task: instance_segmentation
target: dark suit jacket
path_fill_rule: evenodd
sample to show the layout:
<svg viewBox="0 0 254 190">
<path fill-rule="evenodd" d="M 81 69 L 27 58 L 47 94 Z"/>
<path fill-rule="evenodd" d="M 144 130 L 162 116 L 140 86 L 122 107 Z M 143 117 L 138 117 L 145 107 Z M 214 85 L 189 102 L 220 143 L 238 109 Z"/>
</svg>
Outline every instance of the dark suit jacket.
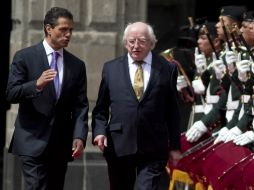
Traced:
<svg viewBox="0 0 254 190">
<path fill-rule="evenodd" d="M 19 103 L 19 108 L 17 118 L 15 122 L 15 129 L 9 151 L 19 155 L 39 156 L 44 152 L 46 148 L 55 147 L 56 155 L 66 158 L 70 158 L 73 138 L 79 138 L 86 142 L 88 130 L 88 102 L 86 94 L 87 90 L 86 71 L 84 62 L 65 50 L 63 51 L 64 65 L 62 88 L 61 94 L 57 103 L 54 102 L 55 93 L 53 81 L 45 87 L 43 91 L 39 92 L 36 89 L 36 81 L 44 71 L 50 68 L 45 50 L 41 42 L 36 45 L 16 52 L 11 67 L 7 88 L 7 99 L 12 103 Z"/>
<path fill-rule="evenodd" d="M 158 158 L 167 158 L 169 149 L 180 149 L 179 115 L 176 94 L 176 82 L 177 72 L 176 65 L 168 63 L 164 58 L 157 56 L 153 53 L 152 60 L 150 79 L 146 90 L 140 102 L 137 99 L 130 80 L 127 55 L 105 63 L 102 74 L 102 80 L 100 86 L 97 103 L 93 111 L 93 119 L 92 123 L 93 133 L 93 138 L 98 135 L 106 135 L 108 139 L 108 147 L 104 152 L 118 156 L 123 156 L 133 154 L 137 152 Z"/>
</svg>

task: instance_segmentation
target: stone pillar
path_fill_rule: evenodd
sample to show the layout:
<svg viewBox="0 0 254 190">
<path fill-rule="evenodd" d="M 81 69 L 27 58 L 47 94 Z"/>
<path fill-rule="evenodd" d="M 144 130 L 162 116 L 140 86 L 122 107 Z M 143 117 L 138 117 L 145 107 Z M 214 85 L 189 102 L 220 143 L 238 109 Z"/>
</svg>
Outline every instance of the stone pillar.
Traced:
<svg viewBox="0 0 254 190">
<path fill-rule="evenodd" d="M 106 61 L 121 55 L 124 51 L 123 47 L 121 43 L 122 35 L 125 25 L 131 21 L 138 20 L 145 20 L 146 16 L 146 0 L 135 1 L 133 0 L 44 0 L 12 0 L 12 9 L 13 29 L 11 33 L 10 48 L 10 60 L 12 60 L 14 53 L 20 49 L 37 43 L 44 38 L 43 25 L 44 15 L 49 8 L 53 6 L 59 6 L 67 8 L 72 12 L 74 16 L 75 26 L 71 42 L 67 49 L 85 61 L 87 70 L 88 88 L 88 97 L 90 105 L 90 111 L 93 109 L 97 96 L 103 63 Z M 108 184 L 106 164 L 101 154 L 96 148 L 91 145 L 91 135 L 89 131 L 89 138 L 87 142 L 87 146 L 82 158 L 70 163 L 66 177 L 65 189 L 86 190 L 105 190 L 109 189 Z M 17 115 L 18 105 L 12 105 L 10 110 L 7 114 L 6 139 L 6 145 L 4 151 L 4 177 L 3 190 L 24 190 L 24 181 L 16 158 L 7 152 L 13 131 L 15 119 Z"/>
</svg>

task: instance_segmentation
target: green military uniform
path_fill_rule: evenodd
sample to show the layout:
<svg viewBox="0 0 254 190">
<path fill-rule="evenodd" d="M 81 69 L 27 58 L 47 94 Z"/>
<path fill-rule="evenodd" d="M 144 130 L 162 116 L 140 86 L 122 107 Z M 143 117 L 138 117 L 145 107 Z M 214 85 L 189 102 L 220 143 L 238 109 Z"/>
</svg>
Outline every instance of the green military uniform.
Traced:
<svg viewBox="0 0 254 190">
<path fill-rule="evenodd" d="M 206 99 L 206 94 L 203 95 L 195 94 L 195 104 L 193 105 L 193 109 L 194 115 L 193 124 L 196 121 L 200 120 L 204 117 L 205 113 Z M 206 92 L 210 81 L 210 77 L 207 77 L 207 71 L 206 71 L 201 75 L 201 77 L 199 73 L 196 73 L 194 79 L 196 80 L 200 80 L 200 77 L 204 85 L 206 90 L 205 90 Z M 212 61 L 212 58 L 208 58 L 206 59 L 208 68 Z"/>
<path fill-rule="evenodd" d="M 242 82 L 238 79 L 238 75 L 236 69 L 232 74 L 230 73 L 225 74 L 223 78 L 221 80 L 221 86 L 225 89 L 228 94 L 227 95 L 227 102 L 225 107 L 226 115 L 226 124 L 229 129 L 235 126 L 235 125 L 238 121 L 238 117 L 240 110 L 240 100 L 239 102 L 242 92 L 243 94 L 243 89 L 241 83 Z M 226 6 L 221 8 L 221 16 L 226 16 L 232 19 L 237 22 L 241 22 L 243 12 L 245 11 L 244 7 L 236 6 Z M 226 54 L 225 50 L 221 55 L 221 59 L 225 62 L 224 63 L 227 68 L 226 57 L 225 59 Z M 222 109 L 223 111 L 222 103 L 220 109 Z M 226 87 L 229 86 L 229 88 Z M 223 96 L 224 98 L 224 93 Z"/>
<path fill-rule="evenodd" d="M 211 131 L 216 128 L 220 127 L 220 126 L 225 124 L 225 111 L 227 99 L 228 87 L 230 85 L 230 81 L 227 75 L 225 75 L 223 81 L 216 78 L 216 75 L 214 70 L 211 66 L 202 76 L 202 80 L 206 82 L 203 83 L 208 84 L 208 85 L 206 93 L 206 111 L 205 115 L 201 118 L 201 120 L 207 128 Z M 209 79 L 209 81 L 206 80 Z"/>
<path fill-rule="evenodd" d="M 241 106 L 241 101 L 240 103 L 241 96 L 243 92 L 243 89 L 241 81 L 238 78 L 238 73 L 236 69 L 235 70 L 232 74 L 231 76 L 229 73 L 230 81 L 230 85 L 228 93 L 226 108 L 226 117 L 227 121 L 226 126 L 229 130 L 230 129 L 234 127 L 238 121 L 238 116 L 240 112 Z M 226 62 L 225 57 L 224 55 L 223 58 L 224 62 Z"/>
<path fill-rule="evenodd" d="M 253 117 L 252 114 L 252 99 L 253 91 L 254 79 L 253 74 L 249 72 L 247 75 L 248 75 L 248 79 L 246 82 L 242 82 L 242 87 L 243 91 L 241 97 L 241 108 L 238 119 L 240 120 L 237 123 L 237 127 L 243 132 L 250 129 L 249 127 L 250 127 Z M 249 54 L 245 51 L 243 51 L 242 54 L 241 59 L 249 60 L 250 58 Z"/>
<path fill-rule="evenodd" d="M 242 92 L 243 92 L 241 84 L 241 82 L 238 78 L 236 70 L 232 75 L 231 77 L 231 81 L 229 90 L 228 95 L 226 109 L 227 109 L 226 113 L 226 117 L 227 121 L 226 127 L 229 129 L 233 128 L 238 121 L 238 116 L 240 111 L 241 105 L 241 104 L 240 100 Z"/>
</svg>

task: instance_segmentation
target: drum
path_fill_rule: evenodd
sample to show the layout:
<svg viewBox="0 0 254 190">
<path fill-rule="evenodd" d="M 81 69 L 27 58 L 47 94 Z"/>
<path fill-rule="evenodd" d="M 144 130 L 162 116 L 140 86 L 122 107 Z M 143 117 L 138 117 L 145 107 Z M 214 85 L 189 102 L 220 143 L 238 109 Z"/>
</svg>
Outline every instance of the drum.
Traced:
<svg viewBox="0 0 254 190">
<path fill-rule="evenodd" d="M 167 170 L 169 174 L 170 174 L 171 178 L 169 189 L 169 190 L 178 189 L 194 189 L 195 184 L 194 183 L 192 179 L 188 173 L 186 169 L 192 163 L 190 163 L 195 156 L 201 151 L 208 146 L 213 142 L 213 138 L 211 138 L 208 134 L 204 135 L 203 136 L 200 140 L 194 143 L 191 143 L 186 140 L 185 134 L 184 132 L 181 136 L 181 147 L 182 157 L 178 162 L 177 167 L 173 167 L 168 161 Z"/>
<path fill-rule="evenodd" d="M 185 134 L 181 136 L 181 147 L 182 157 L 179 161 L 176 167 L 178 169 L 185 171 L 186 169 L 192 161 L 192 159 L 204 149 L 210 145 L 213 141 L 213 137 L 207 134 L 202 136 L 202 137 L 199 141 L 192 143 L 188 142 L 186 139 Z"/>
<path fill-rule="evenodd" d="M 229 142 L 225 143 L 221 143 L 220 145 L 213 149 L 211 151 L 204 160 L 203 167 L 203 175 L 207 177 L 208 183 L 212 185 L 213 190 L 219 190 L 227 188 L 227 184 L 222 183 L 222 177 L 231 173 L 228 172 L 231 171 L 232 167 L 238 163 L 243 159 L 247 157 L 251 154 L 251 152 L 249 148 L 235 145 L 232 141 Z"/>
<path fill-rule="evenodd" d="M 199 151 L 195 154 L 192 155 L 188 164 L 185 169 L 196 184 L 198 182 L 205 186 L 208 184 L 207 181 L 207 177 L 203 174 L 203 170 L 202 170 L 204 163 L 204 161 L 209 153 L 218 146 L 220 145 L 218 144 L 213 144 L 213 141 L 211 141 Z"/>
<path fill-rule="evenodd" d="M 209 140 L 212 141 L 211 136 L 208 134 L 203 135 L 200 139 L 199 141 L 192 143 L 188 142 L 186 138 L 185 133 L 182 133 L 181 136 L 181 147 L 182 157 L 179 161 L 177 165 L 178 166 L 173 166 L 170 162 L 170 160 L 168 161 L 167 166 L 167 170 L 170 174 L 172 172 L 169 172 L 174 170 L 172 169 L 178 169 L 184 171 L 185 171 L 185 165 L 188 165 L 190 160 L 189 157 L 191 157 L 194 155 L 203 148 L 205 148 L 205 147 Z"/>
<path fill-rule="evenodd" d="M 249 159 L 248 158 L 247 164 L 243 167 L 242 174 L 243 172 L 242 177 L 245 188 L 242 189 L 254 189 L 254 159 L 253 155 L 254 155 L 253 153 Z"/>
<path fill-rule="evenodd" d="M 215 188 L 218 189 L 226 189 L 239 190 L 248 189 L 247 186 L 247 185 L 243 178 L 244 174 L 243 173 L 243 168 L 245 168 L 245 166 L 249 164 L 249 163 L 253 158 L 253 153 L 251 153 L 251 154 L 246 157 L 245 157 L 238 162 L 233 165 L 226 171 L 223 174 L 218 181 L 218 182 Z M 252 177 L 253 179 L 253 176 Z"/>
</svg>

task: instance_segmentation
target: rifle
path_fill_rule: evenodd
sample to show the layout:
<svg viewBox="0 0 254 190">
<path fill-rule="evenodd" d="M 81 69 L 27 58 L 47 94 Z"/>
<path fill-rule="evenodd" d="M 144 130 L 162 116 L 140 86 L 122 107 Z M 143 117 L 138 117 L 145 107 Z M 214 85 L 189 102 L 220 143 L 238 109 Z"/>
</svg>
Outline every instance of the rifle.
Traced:
<svg viewBox="0 0 254 190">
<path fill-rule="evenodd" d="M 225 24 L 224 25 L 224 21 L 222 17 L 219 17 L 221 24 L 222 22 L 222 27 L 224 34 L 226 42 L 228 45 L 229 50 L 232 51 L 231 45 L 229 39 Z"/>
<path fill-rule="evenodd" d="M 212 48 L 214 53 L 215 53 L 216 59 L 219 60 L 219 56 L 217 51 L 216 50 L 211 38 L 211 36 L 206 26 L 204 24 L 201 29 L 206 35 Z"/>
<path fill-rule="evenodd" d="M 229 25 L 227 25 L 226 28 L 227 31 L 230 35 L 234 43 L 235 47 L 238 53 L 239 51 L 240 53 L 240 48 L 239 47 L 236 39 L 232 29 L 231 29 Z"/>
</svg>

